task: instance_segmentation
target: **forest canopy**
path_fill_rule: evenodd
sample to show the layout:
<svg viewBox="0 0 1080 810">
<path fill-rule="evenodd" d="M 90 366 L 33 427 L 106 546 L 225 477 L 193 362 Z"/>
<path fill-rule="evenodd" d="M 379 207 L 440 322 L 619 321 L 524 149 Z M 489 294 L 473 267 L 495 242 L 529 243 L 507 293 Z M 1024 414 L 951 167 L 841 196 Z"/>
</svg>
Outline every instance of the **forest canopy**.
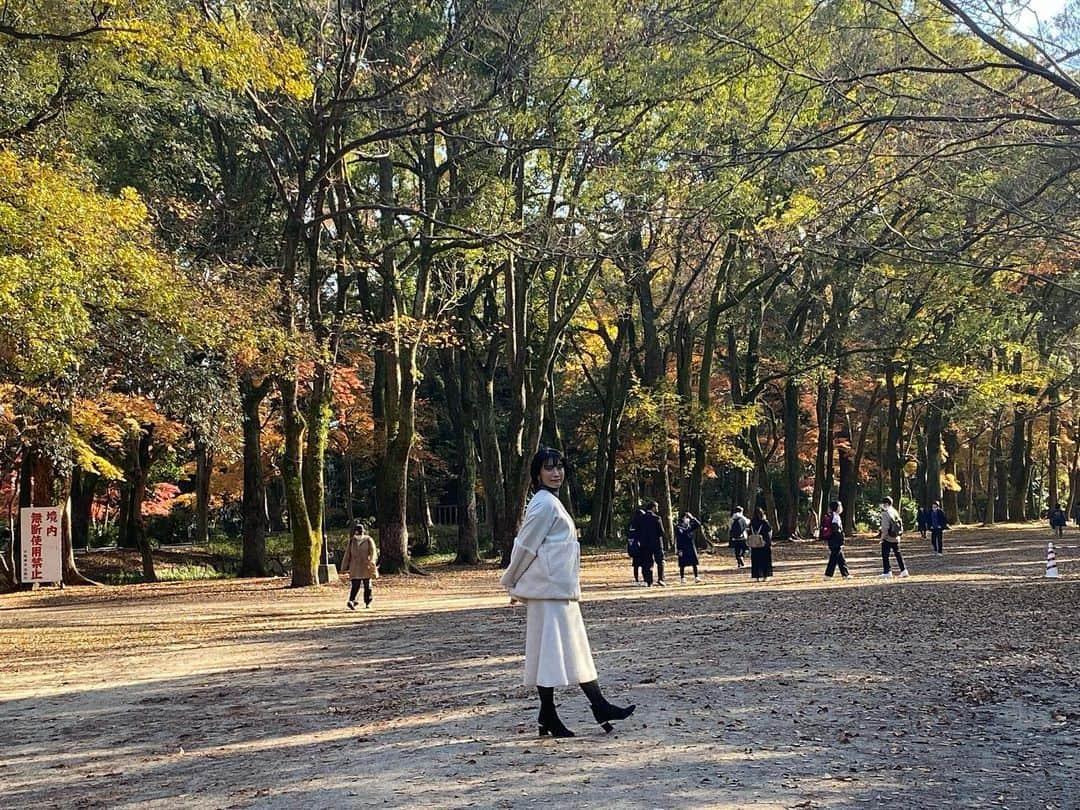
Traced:
<svg viewBox="0 0 1080 810">
<path fill-rule="evenodd" d="M 1080 95 L 1076 55 L 1080 6 L 1066 3 L 1052 20 L 995 0 L 698 2 L 333 2 L 95 3 L 15 0 L 0 7 L 0 463 L 9 532 L 3 573 L 14 584 L 18 505 L 65 503 L 65 579 L 79 581 L 73 549 L 101 539 L 141 550 L 144 578 L 153 580 L 155 543 L 235 534 L 245 575 L 266 575 L 266 533 L 288 531 L 293 585 L 317 584 L 326 529 L 373 517 L 384 571 L 404 571 L 440 544 L 463 564 L 507 554 L 529 493 L 529 459 L 541 444 L 561 447 L 572 467 L 564 497 L 587 543 L 619 542 L 633 505 L 656 498 L 670 535 L 672 516 L 688 510 L 723 531 L 733 506 L 761 507 L 784 539 L 812 535 L 830 499 L 842 501 L 847 530 L 873 527 L 878 499 L 890 494 L 906 514 L 939 500 L 951 523 L 1037 519 L 1053 506 L 1080 507 L 1080 378 L 1078 374 Z"/>
</svg>

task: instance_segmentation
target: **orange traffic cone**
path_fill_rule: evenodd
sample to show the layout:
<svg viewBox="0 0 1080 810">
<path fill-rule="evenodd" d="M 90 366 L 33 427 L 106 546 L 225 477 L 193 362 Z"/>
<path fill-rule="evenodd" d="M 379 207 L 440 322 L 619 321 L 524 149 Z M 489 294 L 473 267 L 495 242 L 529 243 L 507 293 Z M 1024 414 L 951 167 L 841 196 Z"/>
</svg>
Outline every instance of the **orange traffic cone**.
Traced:
<svg viewBox="0 0 1080 810">
<path fill-rule="evenodd" d="M 1045 578 L 1058 578 L 1059 574 L 1057 566 L 1055 553 L 1053 544 L 1051 541 L 1048 545 Z"/>
</svg>

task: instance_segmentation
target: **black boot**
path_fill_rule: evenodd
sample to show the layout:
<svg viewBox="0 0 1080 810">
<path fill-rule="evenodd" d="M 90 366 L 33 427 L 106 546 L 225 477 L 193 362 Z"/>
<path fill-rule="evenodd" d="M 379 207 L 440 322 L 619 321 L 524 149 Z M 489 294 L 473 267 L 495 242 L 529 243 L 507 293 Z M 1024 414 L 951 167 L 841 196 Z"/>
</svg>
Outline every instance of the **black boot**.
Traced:
<svg viewBox="0 0 1080 810">
<path fill-rule="evenodd" d="M 574 733 L 563 724 L 557 713 L 554 701 L 554 688 L 537 686 L 541 704 L 538 719 L 538 730 L 541 737 L 549 734 L 557 738 L 575 737 Z"/>
<path fill-rule="evenodd" d="M 634 711 L 637 705 L 633 704 L 626 707 L 621 707 L 610 704 L 603 696 L 598 681 L 593 681 L 580 684 L 591 705 L 593 714 L 598 724 L 609 734 L 612 730 L 611 721 L 627 719 Z"/>
</svg>

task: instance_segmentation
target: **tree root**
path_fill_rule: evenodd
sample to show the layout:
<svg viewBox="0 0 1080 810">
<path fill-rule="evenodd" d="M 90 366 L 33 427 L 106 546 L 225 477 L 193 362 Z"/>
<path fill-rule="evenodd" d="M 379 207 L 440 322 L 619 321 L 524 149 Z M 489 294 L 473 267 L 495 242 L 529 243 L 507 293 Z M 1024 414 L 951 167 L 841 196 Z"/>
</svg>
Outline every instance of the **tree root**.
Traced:
<svg viewBox="0 0 1080 810">
<path fill-rule="evenodd" d="M 406 573 L 427 577 L 432 575 L 427 570 L 410 560 L 407 565 Z"/>
</svg>

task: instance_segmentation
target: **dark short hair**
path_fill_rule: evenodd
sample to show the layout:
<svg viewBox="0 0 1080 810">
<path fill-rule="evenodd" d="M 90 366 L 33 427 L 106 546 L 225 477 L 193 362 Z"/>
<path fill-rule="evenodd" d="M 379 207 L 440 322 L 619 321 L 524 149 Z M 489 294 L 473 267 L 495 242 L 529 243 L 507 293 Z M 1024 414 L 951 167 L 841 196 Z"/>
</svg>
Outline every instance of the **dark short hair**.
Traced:
<svg viewBox="0 0 1080 810">
<path fill-rule="evenodd" d="M 832 511 L 836 511 L 836 509 L 840 507 L 840 502 L 835 500 L 834 500 L 830 502 L 830 510 Z"/>
<path fill-rule="evenodd" d="M 530 464 L 530 472 L 532 485 L 534 490 L 539 490 L 542 486 L 540 479 L 540 472 L 545 463 L 550 462 L 562 461 L 565 469 L 566 463 L 565 459 L 560 451 L 556 449 L 548 447 L 541 447 L 534 456 Z"/>
<path fill-rule="evenodd" d="M 658 509 L 659 505 L 656 500 L 647 501 L 645 505 L 647 510 L 651 509 L 654 510 Z"/>
<path fill-rule="evenodd" d="M 890 496 L 886 496 L 882 498 L 881 502 L 882 504 L 886 504 L 892 506 L 893 502 L 892 498 Z"/>
</svg>

